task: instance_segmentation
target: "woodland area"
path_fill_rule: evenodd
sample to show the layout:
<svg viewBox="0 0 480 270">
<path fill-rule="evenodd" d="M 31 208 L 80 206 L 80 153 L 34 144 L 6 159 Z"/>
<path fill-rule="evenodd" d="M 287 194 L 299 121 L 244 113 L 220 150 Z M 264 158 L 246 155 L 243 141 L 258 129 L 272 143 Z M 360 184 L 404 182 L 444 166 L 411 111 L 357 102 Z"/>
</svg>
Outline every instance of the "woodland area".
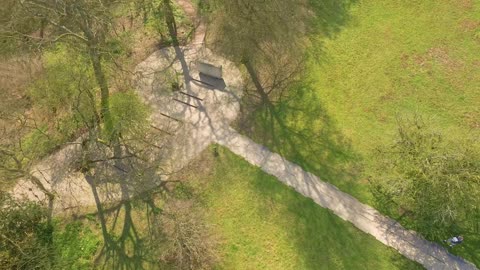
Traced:
<svg viewBox="0 0 480 270">
<path fill-rule="evenodd" d="M 368 39 L 374 32 L 356 33 L 365 27 L 362 20 L 376 17 L 362 14 L 371 10 L 360 5 L 371 1 L 341 0 L 195 0 L 3 0 L 0 10 L 0 269 L 320 269 L 323 260 L 326 269 L 345 269 L 364 263 L 366 269 L 411 269 L 419 267 L 332 214 L 280 185 L 218 145 L 210 146 L 186 165 L 172 170 L 165 167 L 170 157 L 166 146 L 175 135 L 170 130 L 152 125 L 155 109 L 145 103 L 138 91 L 138 65 L 161 49 L 173 48 L 179 62 L 201 31 L 205 31 L 201 46 L 232 63 L 240 72 L 243 80 L 238 118 L 232 124 L 237 131 L 315 174 L 429 240 L 445 245 L 442 241 L 453 235 L 465 235 L 465 244 L 451 251 L 480 266 L 480 178 L 479 105 L 480 67 L 470 54 L 455 63 L 456 54 L 445 49 L 432 50 L 422 34 L 426 48 L 411 49 L 419 55 L 408 56 L 409 48 L 399 49 L 397 70 L 389 69 L 371 52 L 362 51 L 374 42 Z M 58 193 L 36 167 L 49 162 L 68 184 L 70 175 L 78 175 L 94 201 L 90 206 L 79 202 L 75 209 L 57 209 Z M 162 95 L 174 93 L 194 79 L 171 70 L 159 81 L 166 90 Z M 466 75 L 471 83 L 449 97 L 454 90 L 441 88 L 435 81 L 464 81 Z M 29 198 L 18 196 L 19 182 L 41 192 Z M 464 30 L 473 45 L 465 45 L 464 51 L 475 51 L 480 44 L 477 29 L 476 36 Z M 370 79 L 372 73 L 388 73 L 393 79 Z M 480 3 L 468 11 L 480 22 Z M 53 158 L 64 150 L 72 155 L 61 159 Z M 377 8 L 383 10 L 407 8 L 385 5 Z M 318 251 L 322 243 L 329 243 L 329 250 Z M 453 48 L 447 37 L 443 48 Z M 464 110 L 461 116 L 454 114 L 457 108 Z M 351 49 L 355 54 L 343 59 Z M 361 66 L 370 60 L 372 66 Z"/>
</svg>

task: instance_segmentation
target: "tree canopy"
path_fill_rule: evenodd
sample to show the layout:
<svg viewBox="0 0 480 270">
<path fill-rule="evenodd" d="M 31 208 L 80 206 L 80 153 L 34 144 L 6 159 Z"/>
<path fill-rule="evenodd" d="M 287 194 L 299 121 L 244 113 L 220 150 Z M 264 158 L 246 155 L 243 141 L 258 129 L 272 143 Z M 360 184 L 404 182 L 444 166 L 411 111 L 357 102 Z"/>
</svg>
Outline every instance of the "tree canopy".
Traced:
<svg viewBox="0 0 480 270">
<path fill-rule="evenodd" d="M 245 65 L 248 73 L 253 82 L 256 93 L 263 103 L 270 102 L 275 96 L 279 97 L 285 88 L 277 82 L 292 81 L 298 73 L 300 65 L 303 61 L 308 37 L 310 18 L 312 14 L 308 0 L 287 0 L 283 1 L 275 0 L 258 1 L 248 0 L 228 0 L 224 1 L 210 0 L 208 3 L 212 11 L 209 17 L 211 21 L 209 30 L 211 42 L 215 49 L 238 63 Z"/>
</svg>

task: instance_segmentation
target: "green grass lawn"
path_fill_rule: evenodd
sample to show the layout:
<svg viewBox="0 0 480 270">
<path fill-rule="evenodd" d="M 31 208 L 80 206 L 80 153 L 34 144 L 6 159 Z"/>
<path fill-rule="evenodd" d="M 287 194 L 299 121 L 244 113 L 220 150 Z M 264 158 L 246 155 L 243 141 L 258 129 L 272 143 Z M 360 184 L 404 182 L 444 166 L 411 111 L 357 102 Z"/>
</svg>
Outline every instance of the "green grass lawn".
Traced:
<svg viewBox="0 0 480 270">
<path fill-rule="evenodd" d="M 354 151 L 364 155 L 368 154 L 375 145 L 389 142 L 395 130 L 395 115 L 418 113 L 435 127 L 454 138 L 475 132 L 479 135 L 480 123 L 480 26 L 480 1 L 384 1 L 360 1 L 351 8 L 350 21 L 336 37 L 324 40 L 323 49 L 324 53 L 318 63 L 312 65 L 310 73 L 314 88 L 327 114 L 334 118 L 340 131 L 350 140 Z"/>
<path fill-rule="evenodd" d="M 201 196 L 206 208 L 207 218 L 220 241 L 220 259 L 219 269 L 415 269 L 420 267 L 351 225 L 281 183 L 273 177 L 263 173 L 259 168 L 254 167 L 224 148 L 218 148 L 219 156 L 215 158 L 210 151 L 205 153 L 201 160 L 214 159 L 213 168 L 209 174 L 197 174 L 194 178 L 199 178 L 198 185 L 203 186 Z"/>
<path fill-rule="evenodd" d="M 398 118 L 420 115 L 431 129 L 439 131 L 449 140 L 454 141 L 465 138 L 479 138 L 480 131 L 480 0 L 415 1 L 375 0 L 359 0 L 317 4 L 321 14 L 325 13 L 326 21 L 321 22 L 323 32 L 313 44 L 312 59 L 302 83 L 293 88 L 289 100 L 277 106 L 276 119 L 273 127 L 271 121 L 272 117 L 264 112 L 256 113 L 254 132 L 248 135 L 316 174 L 366 203 L 373 204 L 372 196 L 368 188 L 368 177 L 375 173 L 375 149 L 392 143 L 396 132 Z M 479 265 L 480 258 L 478 233 L 468 234 L 470 244 L 455 248 L 453 252 L 458 253 Z M 348 6 L 340 3 L 351 2 Z"/>
</svg>

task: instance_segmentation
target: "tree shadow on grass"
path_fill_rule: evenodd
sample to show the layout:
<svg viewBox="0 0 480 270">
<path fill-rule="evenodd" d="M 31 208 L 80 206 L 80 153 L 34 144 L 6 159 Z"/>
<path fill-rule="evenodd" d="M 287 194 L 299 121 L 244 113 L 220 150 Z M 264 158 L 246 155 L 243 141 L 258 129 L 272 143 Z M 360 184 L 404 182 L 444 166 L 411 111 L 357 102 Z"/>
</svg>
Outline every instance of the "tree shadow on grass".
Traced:
<svg viewBox="0 0 480 270">
<path fill-rule="evenodd" d="M 103 245 L 95 260 L 95 266 L 99 269 L 151 269 L 159 266 L 158 245 L 160 241 L 156 241 L 160 237 L 159 214 L 162 210 L 155 205 L 154 194 L 165 192 L 167 181 L 155 185 L 160 180 L 156 172 L 156 166 L 151 166 L 147 163 L 143 164 L 141 159 L 133 158 L 122 158 L 123 154 L 118 154 L 119 159 L 109 160 L 98 163 L 94 170 L 83 170 L 84 175 L 91 189 L 95 202 L 97 215 L 103 239 Z"/>
<path fill-rule="evenodd" d="M 301 74 L 297 76 L 287 76 L 294 78 L 287 88 L 288 94 L 277 102 L 272 102 L 255 107 L 252 101 L 245 99 L 244 106 L 253 108 L 254 112 L 240 120 L 239 129 L 248 136 L 300 166 L 304 169 L 317 175 L 323 180 L 330 183 L 366 202 L 370 197 L 367 187 L 359 184 L 361 173 L 361 157 L 353 151 L 350 143 L 337 128 L 336 124 L 322 105 L 322 101 L 315 89 L 312 81 Z M 312 22 L 314 36 L 321 39 L 335 36 L 349 21 L 349 9 L 357 0 L 350 0 L 338 1 L 329 0 L 325 1 L 309 1 L 314 14 Z M 312 49 L 314 61 L 324 61 L 321 44 L 315 41 L 315 45 Z M 294 81 L 299 77 L 301 81 Z"/>
<path fill-rule="evenodd" d="M 146 222 L 149 227 L 149 221 L 153 219 L 152 215 L 158 211 L 152 201 L 146 201 L 145 207 L 145 212 L 140 213 L 141 219 L 138 218 L 138 209 L 134 212 L 134 206 L 132 200 L 123 201 L 108 209 L 104 209 L 108 205 L 101 202 L 97 204 L 98 215 L 103 237 L 104 244 L 97 257 L 95 263 L 99 269 L 145 269 L 145 265 L 151 264 L 155 265 L 155 260 L 152 259 L 152 255 L 149 250 L 147 237 L 143 231 Z M 96 187 L 92 185 L 92 190 L 95 194 Z M 147 194 L 142 195 L 148 198 Z"/>
<path fill-rule="evenodd" d="M 119 203 L 96 214 L 105 218 L 99 218 L 100 225 L 105 227 L 107 231 L 102 231 L 104 243 L 95 260 L 96 269 L 150 269 L 159 267 L 161 263 L 159 259 L 159 245 L 161 245 L 159 220 L 161 209 L 155 204 L 152 192 L 146 192 L 131 200 Z"/>
<path fill-rule="evenodd" d="M 310 23 L 310 30 L 316 42 L 319 42 L 311 50 L 318 61 L 324 61 L 325 54 L 323 53 L 323 49 L 322 45 L 325 38 L 334 38 L 351 20 L 349 12 L 350 8 L 358 2 L 358 0 L 327 0 L 323 1 L 313 0 L 309 0 L 309 4 L 314 16 L 313 17 Z"/>
<path fill-rule="evenodd" d="M 341 189 L 362 199 L 366 198 L 366 187 L 359 185 L 360 167 L 361 158 L 353 151 L 350 143 L 337 128 L 335 123 L 329 116 L 323 107 L 321 101 L 309 83 L 304 81 L 295 85 L 290 91 L 290 99 L 275 106 L 265 107 L 255 112 L 247 125 L 251 129 L 242 129 L 249 137 L 266 146 L 273 152 L 277 152 L 287 159 L 299 165 L 305 170 L 315 174 L 325 181 L 332 183 Z"/>
</svg>

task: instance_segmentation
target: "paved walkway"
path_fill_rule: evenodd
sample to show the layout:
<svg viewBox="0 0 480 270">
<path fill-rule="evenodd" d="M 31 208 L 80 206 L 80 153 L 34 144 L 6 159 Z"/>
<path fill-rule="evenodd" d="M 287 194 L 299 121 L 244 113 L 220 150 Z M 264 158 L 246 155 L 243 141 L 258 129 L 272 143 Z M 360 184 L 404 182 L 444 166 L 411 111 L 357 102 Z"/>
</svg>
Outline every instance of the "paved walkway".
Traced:
<svg viewBox="0 0 480 270">
<path fill-rule="evenodd" d="M 180 6 L 185 13 L 186 16 L 190 19 L 194 26 L 194 31 L 192 39 L 190 43 L 190 45 L 201 45 L 204 43 L 206 34 L 206 25 L 205 23 L 199 15 L 195 6 L 192 2 L 191 0 L 175 0 L 176 4 Z"/>
<path fill-rule="evenodd" d="M 361 230 L 371 235 L 384 244 L 393 248 L 406 257 L 419 263 L 428 269 L 477 269 L 474 265 L 461 258 L 448 253 L 443 247 L 425 240 L 414 232 L 405 229 L 395 221 L 382 215 L 371 207 L 364 204 L 330 184 L 321 181 L 317 176 L 305 171 L 299 166 L 270 151 L 230 128 L 226 128 L 222 131 L 217 131 L 215 139 L 217 143 L 226 147 L 236 154 L 244 158 L 250 163 L 261 168 L 265 172 L 276 177 L 281 181 L 303 195 L 312 199 L 321 206 L 329 209 L 343 219 L 350 222 Z"/>
</svg>

